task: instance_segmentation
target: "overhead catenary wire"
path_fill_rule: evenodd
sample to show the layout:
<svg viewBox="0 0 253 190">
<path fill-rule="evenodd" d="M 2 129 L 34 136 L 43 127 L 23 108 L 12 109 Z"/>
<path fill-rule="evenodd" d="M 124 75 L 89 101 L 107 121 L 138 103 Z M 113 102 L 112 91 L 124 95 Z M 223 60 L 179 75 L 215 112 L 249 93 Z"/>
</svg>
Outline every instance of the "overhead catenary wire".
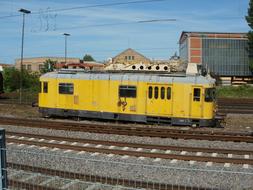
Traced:
<svg viewBox="0 0 253 190">
<path fill-rule="evenodd" d="M 160 19 L 144 20 L 140 20 L 128 22 L 122 22 L 110 23 L 98 24 L 94 24 L 82 26 L 63 27 L 61 27 L 54 29 L 54 31 L 58 30 L 73 29 L 77 29 L 93 27 L 99 27 L 112 26 L 123 25 L 136 24 L 147 23 L 164 22 L 173 22 L 178 20 L 176 19 L 169 19 L 165 18 L 167 19 Z M 46 30 L 45 32 L 47 32 Z"/>
<path fill-rule="evenodd" d="M 59 12 L 75 10 L 80 9 L 94 8 L 101 7 L 119 6 L 122 5 L 136 4 L 158 2 L 167 1 L 169 0 L 137 0 L 135 1 L 120 2 L 114 3 L 107 3 L 101 4 L 89 5 L 73 7 L 66 8 L 52 9 L 47 9 L 44 11 L 34 11 L 30 14 L 40 14 L 44 12 L 48 12 L 46 13 L 53 12 Z M 1 16 L 0 19 L 3 19 L 8 18 L 21 16 L 21 14 L 12 14 L 14 15 L 9 15 Z"/>
</svg>

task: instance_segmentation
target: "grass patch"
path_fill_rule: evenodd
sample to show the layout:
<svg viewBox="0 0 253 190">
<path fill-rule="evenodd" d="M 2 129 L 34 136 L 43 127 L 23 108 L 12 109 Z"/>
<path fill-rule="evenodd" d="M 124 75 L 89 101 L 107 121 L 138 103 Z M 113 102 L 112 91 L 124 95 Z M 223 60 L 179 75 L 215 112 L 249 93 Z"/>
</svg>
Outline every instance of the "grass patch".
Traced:
<svg viewBox="0 0 253 190">
<path fill-rule="evenodd" d="M 243 86 L 229 86 L 221 87 L 217 87 L 217 97 L 220 98 L 253 98 L 253 86 L 245 85 L 241 85 Z"/>
</svg>

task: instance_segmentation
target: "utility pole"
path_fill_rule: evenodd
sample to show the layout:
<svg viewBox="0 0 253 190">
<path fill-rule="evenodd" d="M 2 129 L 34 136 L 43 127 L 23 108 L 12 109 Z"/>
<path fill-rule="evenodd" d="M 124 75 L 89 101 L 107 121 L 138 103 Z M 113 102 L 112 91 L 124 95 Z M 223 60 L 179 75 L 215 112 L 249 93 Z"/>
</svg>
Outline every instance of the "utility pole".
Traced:
<svg viewBox="0 0 253 190">
<path fill-rule="evenodd" d="M 19 99 L 20 101 L 20 105 L 22 102 L 22 86 L 23 70 L 23 57 L 24 41 L 24 36 L 25 20 L 25 14 L 30 14 L 31 12 L 31 11 L 24 9 L 20 9 L 19 12 L 21 12 L 23 15 L 22 33 L 22 38 L 21 51 L 21 55 L 20 70 L 20 95 Z"/>
<path fill-rule="evenodd" d="M 62 34 L 65 36 L 65 66 L 67 62 L 67 37 L 71 35 L 67 33 Z"/>
</svg>

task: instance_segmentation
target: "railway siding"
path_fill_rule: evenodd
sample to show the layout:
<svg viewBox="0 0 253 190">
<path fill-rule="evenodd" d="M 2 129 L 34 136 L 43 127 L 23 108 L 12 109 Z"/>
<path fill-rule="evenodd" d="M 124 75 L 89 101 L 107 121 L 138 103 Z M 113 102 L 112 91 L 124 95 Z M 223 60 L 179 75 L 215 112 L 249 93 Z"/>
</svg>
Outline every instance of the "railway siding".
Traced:
<svg viewBox="0 0 253 190">
<path fill-rule="evenodd" d="M 7 142 L 13 144 L 24 144 L 32 146 L 44 147 L 61 149 L 67 150 L 68 152 L 72 151 L 76 151 L 80 152 L 83 151 L 91 153 L 113 154 L 118 155 L 125 156 L 144 157 L 158 159 L 156 158 L 165 159 L 174 159 L 186 161 L 210 162 L 221 163 L 244 164 L 253 165 L 253 159 L 246 157 L 237 158 L 230 155 L 253 155 L 253 151 L 244 151 L 236 150 L 232 151 L 230 150 L 214 149 L 193 148 L 193 150 L 189 147 L 182 147 L 177 149 L 177 153 L 172 154 L 167 152 L 172 149 L 176 150 L 176 147 L 170 148 L 172 147 L 161 146 L 162 150 L 154 145 L 144 146 L 135 144 L 125 143 L 123 148 L 126 147 L 130 147 L 135 148 L 134 150 L 122 149 L 122 146 L 118 147 L 114 147 L 115 143 L 109 144 L 110 146 L 106 143 L 106 147 L 101 147 L 104 142 L 100 141 L 99 147 L 89 144 L 88 141 L 84 142 L 82 145 L 70 144 L 65 143 L 69 140 L 66 138 L 57 138 L 46 136 L 40 136 L 37 140 L 33 139 L 37 137 L 28 136 L 29 139 L 25 140 L 25 135 L 23 134 L 19 137 L 11 136 L 11 138 L 7 138 Z M 205 153 L 215 153 L 217 152 L 225 154 L 229 152 L 228 157 L 208 156 L 202 155 L 203 151 Z M 198 151 L 196 155 L 186 155 L 187 152 L 186 149 L 190 152 L 194 152 Z M 49 142 L 44 142 L 46 138 Z M 73 139 L 70 139 L 70 142 L 73 142 Z M 59 142 L 55 142 L 56 138 Z M 197 154 L 201 152 L 201 156 Z M 151 149 L 156 147 L 157 149 Z M 160 152 L 157 152 L 158 149 Z M 184 151 L 184 154 L 181 152 Z M 152 148 L 148 147 L 151 146 Z M 142 149 L 145 148 L 145 150 Z"/>
<path fill-rule="evenodd" d="M 72 122 L 59 122 L 44 120 L 34 120 L 28 119 L 0 117 L 0 124 L 7 125 L 11 125 L 24 126 L 34 128 L 44 128 L 56 130 L 61 130 L 85 132 L 93 133 L 108 134 L 125 135 L 129 136 L 154 137 L 164 138 L 187 139 L 207 140 L 212 141 L 229 141 L 242 142 L 253 143 L 253 136 L 252 132 L 250 133 L 221 132 L 211 131 L 186 130 L 166 128 L 156 127 L 158 128 L 136 127 L 121 125 L 114 126 L 110 125 L 88 124 Z"/>
</svg>

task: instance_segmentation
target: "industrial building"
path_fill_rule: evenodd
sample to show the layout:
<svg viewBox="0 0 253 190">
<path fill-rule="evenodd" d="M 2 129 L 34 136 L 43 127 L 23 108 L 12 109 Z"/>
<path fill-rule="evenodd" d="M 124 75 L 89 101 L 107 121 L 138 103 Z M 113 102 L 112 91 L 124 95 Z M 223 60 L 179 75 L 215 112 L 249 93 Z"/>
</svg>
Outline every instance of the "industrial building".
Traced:
<svg viewBox="0 0 253 190">
<path fill-rule="evenodd" d="M 180 37 L 179 43 L 180 45 L 180 58 L 185 62 L 190 63 L 194 63 L 198 64 L 207 69 L 210 73 L 229 84 L 235 81 L 241 80 L 243 82 L 252 81 L 252 73 L 249 68 L 249 63 L 247 47 L 248 47 L 248 39 L 246 33 L 222 33 L 200 32 L 189 32 L 183 31 Z"/>
</svg>

